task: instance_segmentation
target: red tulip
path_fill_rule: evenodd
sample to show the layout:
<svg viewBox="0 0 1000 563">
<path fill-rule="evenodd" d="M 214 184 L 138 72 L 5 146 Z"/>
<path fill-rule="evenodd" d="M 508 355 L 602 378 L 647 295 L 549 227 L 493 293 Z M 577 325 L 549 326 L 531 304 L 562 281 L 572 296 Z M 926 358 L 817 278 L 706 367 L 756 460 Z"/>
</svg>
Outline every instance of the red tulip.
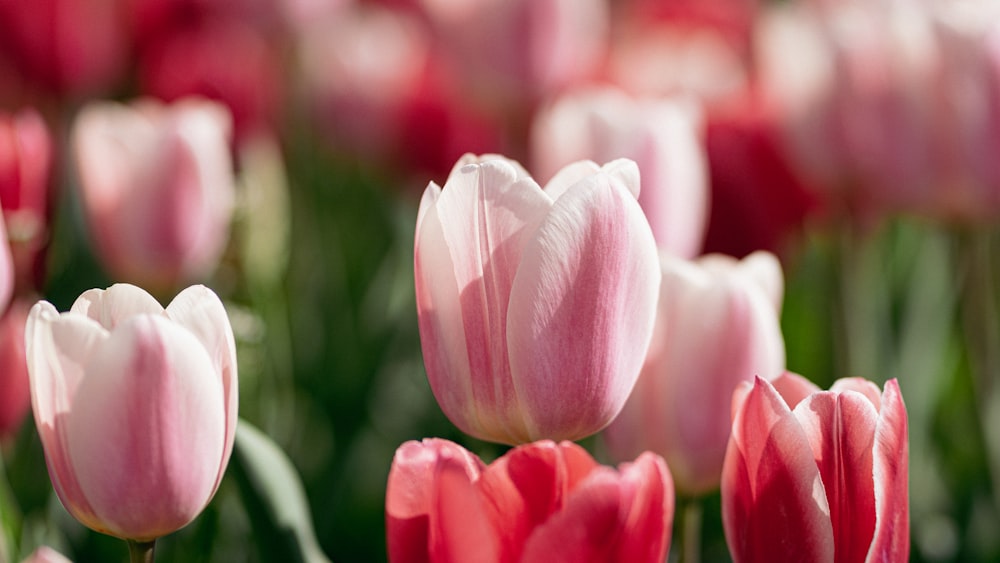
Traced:
<svg viewBox="0 0 1000 563">
<path fill-rule="evenodd" d="M 513 444 L 543 439 L 576 439 L 598 432 L 616 416 L 634 385 L 652 333 L 660 275 L 653 236 L 636 198 L 639 181 L 636 163 L 623 159 L 599 167 L 591 161 L 568 165 L 542 189 L 518 163 L 495 156 L 477 158 L 469 155 L 460 160 L 442 189 L 432 181 L 424 193 L 417 219 L 415 246 L 415 280 L 419 323 L 424 359 L 432 391 L 448 418 L 465 432 L 483 439 Z"/>
<path fill-rule="evenodd" d="M 406 442 L 397 450 L 389 476 L 386 497 L 386 518 L 389 559 L 392 563 L 473 561 L 481 563 L 545 562 L 549 563 L 662 562 L 669 547 L 674 508 L 673 486 L 667 466 L 659 456 L 646 452 L 631 463 L 623 463 L 617 470 L 597 464 L 578 444 L 541 441 L 517 447 L 488 466 L 457 444 L 439 439 Z"/>
<path fill-rule="evenodd" d="M 3 207 L 14 263 L 17 288 L 33 289 L 40 286 L 44 277 L 42 255 L 48 239 L 49 181 L 53 157 L 52 138 L 42 117 L 32 108 L 10 116 L 0 114 L 0 203 Z"/>
<path fill-rule="evenodd" d="M 727 541 L 736 562 L 856 562 L 887 563 L 907 561 L 909 552 L 908 447 L 906 411 L 896 380 L 889 380 L 881 393 L 873 383 L 859 378 L 841 379 L 828 391 L 822 391 L 799 376 L 786 373 L 772 384 L 760 378 L 736 391 L 733 401 L 733 428 L 723 472 L 722 489 L 723 520 Z"/>
<path fill-rule="evenodd" d="M 30 389 L 25 354 L 25 326 L 30 303 L 15 301 L 0 320 L 0 441 L 16 433 L 30 406 Z"/>
</svg>

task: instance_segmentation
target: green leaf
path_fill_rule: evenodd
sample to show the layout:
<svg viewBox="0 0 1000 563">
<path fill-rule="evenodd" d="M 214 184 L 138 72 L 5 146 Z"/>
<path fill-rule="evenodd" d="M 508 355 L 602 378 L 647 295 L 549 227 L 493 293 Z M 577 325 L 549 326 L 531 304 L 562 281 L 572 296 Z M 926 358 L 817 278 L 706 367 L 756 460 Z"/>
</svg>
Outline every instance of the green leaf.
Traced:
<svg viewBox="0 0 1000 563">
<path fill-rule="evenodd" d="M 231 474 L 238 482 L 242 497 L 253 527 L 263 560 L 314 563 L 326 563 L 330 561 L 322 551 L 316 538 L 304 489 L 298 474 L 288 457 L 274 441 L 242 418 L 237 425 L 234 453 L 230 466 Z"/>
</svg>

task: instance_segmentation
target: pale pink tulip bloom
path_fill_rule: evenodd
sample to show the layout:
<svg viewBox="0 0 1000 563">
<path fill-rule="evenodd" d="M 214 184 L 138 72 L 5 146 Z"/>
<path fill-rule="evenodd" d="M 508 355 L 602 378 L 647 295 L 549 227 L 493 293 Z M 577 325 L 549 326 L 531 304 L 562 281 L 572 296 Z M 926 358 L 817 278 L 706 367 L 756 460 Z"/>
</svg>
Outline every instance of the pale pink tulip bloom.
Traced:
<svg viewBox="0 0 1000 563">
<path fill-rule="evenodd" d="M 490 107 L 537 101 L 556 91 L 594 76 L 605 53 L 609 37 L 609 8 L 607 0 L 420 0 L 447 57 L 454 63 L 456 75 L 473 95 Z"/>
<path fill-rule="evenodd" d="M 708 219 L 709 194 L 702 114 L 698 105 L 688 99 L 638 99 L 612 88 L 574 90 L 545 107 L 535 119 L 532 142 L 535 168 L 543 179 L 550 177 L 566 164 L 585 159 L 604 162 L 619 158 L 635 160 L 641 171 L 642 186 L 639 202 L 649 221 L 659 248 L 688 259 L 700 253 Z"/>
<path fill-rule="evenodd" d="M 761 378 L 745 384 L 734 394 L 732 438 L 728 447 L 722 482 L 722 512 L 727 541 L 735 562 L 783 562 L 787 561 L 893 563 L 909 560 L 908 460 L 907 413 L 895 378 L 886 383 L 882 393 L 873 382 L 857 378 L 839 379 L 829 391 L 822 391 L 799 376 L 785 373 L 772 384 Z"/>
<path fill-rule="evenodd" d="M 782 273 L 777 259 L 767 252 L 757 252 L 740 261 L 723 255 L 708 255 L 694 262 L 662 255 L 662 281 L 654 336 L 636 387 L 618 418 L 604 432 L 605 441 L 615 460 L 630 459 L 646 449 L 664 456 L 671 468 L 678 490 L 690 494 L 701 494 L 718 487 L 730 431 L 730 408 L 732 393 L 737 386 L 758 376 L 769 379 L 777 377 L 785 370 L 785 350 L 777 310 L 782 295 Z"/>
<path fill-rule="evenodd" d="M 443 189 L 431 181 L 423 195 L 417 219 L 415 247 L 415 280 L 419 323 L 424 359 L 431 387 L 444 413 L 464 432 L 483 439 L 512 444 L 542 439 L 578 439 L 601 430 L 618 413 L 636 381 L 652 332 L 659 278 L 654 239 L 636 199 L 639 183 L 636 163 L 622 159 L 600 167 L 587 160 L 565 167 L 542 189 L 518 163 L 499 157 L 466 155 L 456 164 Z"/>
<path fill-rule="evenodd" d="M 89 290 L 78 298 L 69 312 L 60 314 L 49 302 L 39 301 L 30 312 L 26 329 L 26 345 L 34 415 L 54 489 L 67 510 L 88 528 L 122 538 L 144 541 L 168 534 L 190 523 L 210 501 L 222 478 L 232 450 L 237 416 L 237 371 L 234 336 L 223 304 L 209 288 L 194 285 L 179 293 L 166 309 L 141 288 L 119 283 L 106 290 Z"/>
<path fill-rule="evenodd" d="M 229 146 L 231 120 L 225 106 L 199 99 L 186 99 L 167 105 L 145 98 L 127 106 L 109 102 L 96 102 L 85 107 L 76 118 L 72 137 L 83 202 L 97 254 L 112 277 L 159 290 L 171 289 L 182 283 L 206 278 L 215 267 L 227 242 L 235 192 L 232 159 Z"/>
<path fill-rule="evenodd" d="M 52 548 L 45 546 L 43 546 L 36 549 L 29 557 L 22 561 L 22 563 L 71 563 L 71 560 Z"/>
<path fill-rule="evenodd" d="M 648 452 L 615 469 L 597 464 L 583 448 L 571 442 L 542 441 L 518 446 L 488 466 L 461 446 L 443 439 L 430 439 L 407 442 L 397 450 L 389 476 L 386 494 L 386 521 L 389 558 L 391 563 L 473 561 L 480 563 L 601 563 L 612 561 L 635 563 L 661 563 L 669 549 L 675 502 L 669 470 L 660 457 Z"/>
</svg>

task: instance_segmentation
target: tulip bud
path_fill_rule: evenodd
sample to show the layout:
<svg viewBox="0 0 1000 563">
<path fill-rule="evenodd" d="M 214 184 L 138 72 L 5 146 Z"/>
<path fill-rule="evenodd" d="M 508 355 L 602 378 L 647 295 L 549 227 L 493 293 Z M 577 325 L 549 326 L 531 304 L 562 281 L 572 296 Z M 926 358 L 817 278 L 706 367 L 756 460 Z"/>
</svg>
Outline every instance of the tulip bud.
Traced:
<svg viewBox="0 0 1000 563">
<path fill-rule="evenodd" d="M 647 449 L 664 456 L 672 470 L 679 491 L 697 495 L 718 487 L 730 431 L 730 406 L 733 389 L 757 375 L 774 379 L 785 369 L 784 344 L 778 319 L 783 283 L 779 264 L 774 256 L 760 251 L 740 261 L 721 255 L 708 255 L 694 262 L 661 255 L 662 281 L 654 336 L 636 387 L 618 418 L 604 431 L 605 440 L 614 459 L 628 459 Z"/>
<path fill-rule="evenodd" d="M 128 106 L 111 103 L 95 103 L 84 108 L 74 123 L 73 140 L 84 205 L 98 256 L 113 277 L 160 290 L 170 289 L 183 282 L 204 278 L 216 265 L 227 241 L 229 223 L 235 196 L 232 158 L 229 150 L 230 118 L 224 107 L 212 102 L 190 99 L 167 105 L 145 99 Z"/>
<path fill-rule="evenodd" d="M 66 509 L 83 524 L 100 532 L 135 541 L 148 541 L 177 530 L 192 521 L 208 503 L 218 487 L 231 454 L 237 418 L 237 372 L 234 337 L 224 307 L 216 295 L 202 285 L 182 290 L 166 309 L 142 289 L 119 283 L 106 290 L 90 290 L 81 295 L 67 313 L 59 314 L 51 304 L 41 300 L 31 310 L 25 331 L 33 410 L 53 486 Z"/>
<path fill-rule="evenodd" d="M 513 444 L 542 438 L 576 439 L 598 432 L 617 415 L 634 384 L 652 332 L 659 276 L 654 239 L 636 199 L 639 173 L 633 161 L 617 160 L 600 168 L 592 162 L 580 162 L 565 168 L 542 190 L 517 163 L 500 157 L 467 157 L 461 158 L 442 189 L 432 181 L 424 193 L 418 214 L 415 244 L 415 278 L 419 325 L 424 358 L 432 391 L 448 418 L 465 432 L 483 439 Z"/>
<path fill-rule="evenodd" d="M 70 563 L 70 560 L 57 551 L 46 546 L 42 546 L 37 549 L 26 559 L 21 562 L 23 563 Z"/>
<path fill-rule="evenodd" d="M 772 384 L 760 378 L 745 384 L 734 394 L 732 438 L 728 446 L 722 481 L 722 507 L 724 527 L 731 554 L 737 562 L 815 561 L 822 562 L 846 561 L 891 563 L 909 560 L 908 462 L 907 415 L 896 379 L 887 382 L 882 392 L 871 382 L 856 378 L 841 379 L 828 391 L 822 391 L 796 374 L 784 374 Z"/>
<path fill-rule="evenodd" d="M 510 561 L 533 562 L 662 562 L 669 548 L 674 509 L 674 495 L 670 474 L 662 458 L 648 452 L 617 470 L 597 464 L 584 449 L 573 443 L 544 441 L 518 446 L 488 466 L 457 444 L 442 439 L 429 439 L 422 442 L 409 441 L 398 448 L 390 472 L 386 494 L 386 519 L 389 559 L 392 563 L 466 561 L 497 563 Z"/>
<path fill-rule="evenodd" d="M 679 99 L 635 100 L 616 89 L 581 90 L 562 97 L 545 109 L 535 121 L 533 140 L 535 163 L 542 175 L 548 177 L 566 164 L 585 158 L 601 162 L 623 157 L 635 160 L 643 176 L 639 202 L 649 222 L 659 247 L 682 257 L 693 257 L 700 253 L 707 221 L 709 193 L 701 114 L 697 106 Z"/>
</svg>

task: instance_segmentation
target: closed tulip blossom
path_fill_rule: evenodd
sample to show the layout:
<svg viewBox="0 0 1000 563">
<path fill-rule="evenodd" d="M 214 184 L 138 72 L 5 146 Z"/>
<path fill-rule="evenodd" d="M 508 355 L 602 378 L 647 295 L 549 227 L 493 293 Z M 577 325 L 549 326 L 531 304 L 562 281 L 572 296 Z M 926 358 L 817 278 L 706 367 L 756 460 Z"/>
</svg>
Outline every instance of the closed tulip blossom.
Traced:
<svg viewBox="0 0 1000 563">
<path fill-rule="evenodd" d="M 88 528 L 145 545 L 188 524 L 202 511 L 217 490 L 232 451 L 237 415 L 237 370 L 234 338 L 224 306 L 215 294 L 204 286 L 192 286 L 181 292 L 165 309 L 150 295 L 136 286 L 117 284 L 106 290 L 92 289 L 80 295 L 69 312 L 59 314 L 51 304 L 42 300 L 31 309 L 26 328 L 26 345 L 34 415 L 54 489 L 68 512 Z"/>
<path fill-rule="evenodd" d="M 822 391 L 800 376 L 785 373 L 772 384 L 760 378 L 741 387 L 733 396 L 733 435 L 727 451 L 722 483 L 722 514 L 727 541 L 735 562 L 787 561 L 892 563 L 909 560 L 908 456 L 907 413 L 895 378 L 887 382 L 881 392 L 874 383 L 858 378 L 839 379 L 829 391 Z"/>
<path fill-rule="evenodd" d="M 73 142 L 84 207 L 98 257 L 113 278 L 141 284 L 156 291 L 170 290 L 182 283 L 203 279 L 215 268 L 227 241 L 235 193 L 232 159 L 229 146 L 231 119 L 223 105 L 199 99 L 185 99 L 166 106 L 149 98 L 129 105 L 98 101 L 82 109 L 74 124 Z"/>
<path fill-rule="evenodd" d="M 15 300 L 0 319 L 0 444 L 14 436 L 17 432 L 30 407 L 30 392 L 25 353 L 25 325 L 30 304 L 21 300 Z"/>
<path fill-rule="evenodd" d="M 424 194 L 418 213 L 415 244 L 415 281 L 421 343 L 430 386 L 446 416 L 463 431 L 482 439 L 512 444 L 542 439 L 576 439 L 598 432 L 616 416 L 636 381 L 652 330 L 659 279 L 654 238 L 637 202 L 638 170 L 633 161 L 617 160 L 600 167 L 588 160 L 565 167 L 542 189 L 519 164 L 505 158 L 466 156 L 456 165 L 443 188 L 431 181 Z"/>
<path fill-rule="evenodd" d="M 653 339 L 636 387 L 622 411 L 603 434 L 610 453 L 617 460 L 629 459 L 647 449 L 658 453 L 668 461 L 679 491 L 696 496 L 718 487 L 731 426 L 730 411 L 732 392 L 742 383 L 759 376 L 770 379 L 778 376 L 785 370 L 785 351 L 778 316 L 783 290 L 782 272 L 776 257 L 766 252 L 757 252 L 740 261 L 721 255 L 709 255 L 693 262 L 662 254 L 662 282 Z"/>
<path fill-rule="evenodd" d="M 633 462 L 621 464 L 617 470 L 597 464 L 583 448 L 571 442 L 555 443 L 547 440 L 519 446 L 487 466 L 481 460 L 457 444 L 442 439 L 428 439 L 421 442 L 409 441 L 398 448 L 389 475 L 386 497 L 386 517 L 388 552 L 390 563 L 473 561 L 480 563 L 546 562 L 599 563 L 662 563 L 669 548 L 674 510 L 674 495 L 670 474 L 663 459 L 651 453 L 644 453 Z"/>
</svg>

